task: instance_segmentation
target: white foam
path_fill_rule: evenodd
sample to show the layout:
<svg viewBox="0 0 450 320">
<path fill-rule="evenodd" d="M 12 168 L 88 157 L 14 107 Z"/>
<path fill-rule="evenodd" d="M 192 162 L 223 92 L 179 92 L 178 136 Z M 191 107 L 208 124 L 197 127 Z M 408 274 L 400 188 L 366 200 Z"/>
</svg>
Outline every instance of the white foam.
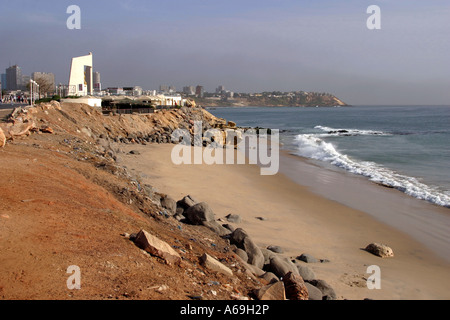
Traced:
<svg viewBox="0 0 450 320">
<path fill-rule="evenodd" d="M 346 136 L 351 135 L 351 136 L 362 135 L 381 135 L 385 136 L 390 134 L 381 131 L 365 130 L 358 129 L 334 128 L 323 126 L 316 126 L 315 129 L 318 129 L 327 133 L 326 135 L 322 135 L 320 136 L 325 136 L 327 135 L 332 136 L 342 136 L 342 135 Z"/>
<path fill-rule="evenodd" d="M 429 186 L 421 182 L 416 178 L 407 176 L 400 174 L 373 162 L 363 161 L 359 161 L 337 151 L 334 145 L 321 139 L 317 135 L 311 134 L 296 135 L 295 142 L 298 148 L 294 154 L 313 159 L 328 162 L 336 166 L 344 169 L 352 173 L 364 176 L 375 182 L 391 187 L 395 188 L 413 197 L 431 202 L 438 205 L 446 207 L 450 207 L 450 197 L 446 191 L 441 191 L 435 187 Z"/>
</svg>

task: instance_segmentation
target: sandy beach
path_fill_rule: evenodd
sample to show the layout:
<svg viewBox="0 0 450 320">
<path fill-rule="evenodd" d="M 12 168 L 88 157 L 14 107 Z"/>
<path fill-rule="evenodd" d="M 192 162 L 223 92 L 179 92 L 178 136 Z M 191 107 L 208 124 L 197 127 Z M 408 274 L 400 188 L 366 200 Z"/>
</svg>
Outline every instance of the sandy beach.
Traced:
<svg viewBox="0 0 450 320">
<path fill-rule="evenodd" d="M 148 184 L 178 200 L 188 194 L 200 201 L 209 203 L 218 219 L 232 213 L 242 216 L 242 222 L 234 225 L 247 231 L 259 247 L 278 245 L 284 250 L 284 255 L 293 258 L 305 253 L 311 254 L 318 259 L 326 259 L 330 262 L 307 264 L 320 279 L 326 280 L 335 290 L 339 299 L 450 299 L 449 263 L 416 240 L 399 229 L 391 227 L 362 210 L 357 210 L 313 192 L 306 187 L 283 175 L 283 166 L 276 176 L 261 176 L 259 167 L 255 165 L 174 165 L 171 160 L 172 145 L 120 145 L 124 152 L 118 160 L 120 164 L 125 166 L 134 173 L 140 175 L 144 183 Z M 363 250 L 371 242 L 385 243 L 394 250 L 395 258 L 382 259 Z M 381 268 L 381 290 L 368 290 L 366 280 L 371 274 L 367 274 L 367 266 L 376 265 Z M 137 150 L 141 155 L 128 155 L 129 150 Z M 367 196 L 362 193 L 355 194 L 355 198 Z"/>
</svg>

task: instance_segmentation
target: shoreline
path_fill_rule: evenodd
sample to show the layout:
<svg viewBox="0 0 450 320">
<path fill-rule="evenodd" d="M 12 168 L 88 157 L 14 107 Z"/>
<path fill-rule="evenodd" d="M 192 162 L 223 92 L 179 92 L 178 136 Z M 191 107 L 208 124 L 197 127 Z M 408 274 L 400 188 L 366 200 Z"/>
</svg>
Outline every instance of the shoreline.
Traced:
<svg viewBox="0 0 450 320">
<path fill-rule="evenodd" d="M 393 300 L 406 299 L 449 299 L 450 293 L 446 280 L 449 270 L 449 263 L 404 232 L 392 227 L 363 211 L 352 208 L 337 201 L 328 199 L 303 184 L 299 184 L 282 172 L 274 176 L 260 176 L 258 165 L 229 165 L 225 166 L 191 165 L 177 166 L 171 163 L 170 155 L 173 145 L 151 145 L 143 146 L 120 146 L 124 151 L 137 150 L 142 154 L 138 156 L 124 155 L 118 161 L 135 173 L 141 175 L 143 181 L 168 194 L 175 199 L 180 199 L 186 195 L 191 195 L 200 201 L 208 202 L 219 219 L 231 213 L 242 216 L 242 222 L 235 225 L 247 231 L 259 246 L 277 245 L 283 248 L 285 256 L 295 257 L 307 252 L 319 259 L 328 259 L 330 263 L 307 264 L 319 277 L 330 283 L 338 295 L 339 299 L 364 299 L 364 298 Z M 383 259 L 372 255 L 361 249 L 372 242 L 381 242 L 393 247 L 395 258 Z M 366 273 L 369 265 L 379 265 L 382 271 L 382 290 L 367 290 L 366 279 L 371 275 Z M 285 161 L 287 157 L 283 154 L 280 160 Z M 258 220 L 257 217 L 265 217 L 264 221 Z"/>
<path fill-rule="evenodd" d="M 281 171 L 287 177 L 297 183 L 309 187 L 312 192 L 357 210 L 363 211 L 376 219 L 405 233 L 426 246 L 442 259 L 450 263 L 450 234 L 446 231 L 450 230 L 450 209 L 410 196 L 399 190 L 376 183 L 365 177 L 348 172 L 340 168 L 330 165 L 326 168 L 323 163 L 292 154 L 289 150 L 281 150 Z M 357 197 L 360 193 L 371 197 Z M 314 175 L 318 170 L 321 175 Z M 295 172 L 301 171 L 301 176 Z"/>
</svg>

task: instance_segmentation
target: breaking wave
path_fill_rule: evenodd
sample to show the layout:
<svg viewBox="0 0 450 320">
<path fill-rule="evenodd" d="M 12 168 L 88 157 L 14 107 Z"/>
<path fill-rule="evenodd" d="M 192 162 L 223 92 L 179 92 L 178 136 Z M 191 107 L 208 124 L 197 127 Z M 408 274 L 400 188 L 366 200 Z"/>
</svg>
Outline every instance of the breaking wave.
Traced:
<svg viewBox="0 0 450 320">
<path fill-rule="evenodd" d="M 321 135 L 309 134 L 301 134 L 296 136 L 295 141 L 295 145 L 297 149 L 294 154 L 304 157 L 327 162 L 344 169 L 352 173 L 367 177 L 372 181 L 390 187 L 397 189 L 409 195 L 422 200 L 425 200 L 438 205 L 450 208 L 450 195 L 443 192 L 435 187 L 429 186 L 421 182 L 416 178 L 400 174 L 393 171 L 374 162 L 360 161 L 353 159 L 346 155 L 339 152 L 332 144 L 321 139 Z M 371 134 L 372 131 L 351 129 L 360 134 Z M 327 127 L 317 127 L 315 128 L 330 132 Z"/>
<path fill-rule="evenodd" d="M 327 134 L 325 135 L 334 136 L 352 136 L 371 135 L 380 135 L 385 136 L 390 134 L 380 131 L 367 130 L 353 129 L 339 129 L 323 126 L 317 126 L 314 128 L 325 132 Z"/>
</svg>

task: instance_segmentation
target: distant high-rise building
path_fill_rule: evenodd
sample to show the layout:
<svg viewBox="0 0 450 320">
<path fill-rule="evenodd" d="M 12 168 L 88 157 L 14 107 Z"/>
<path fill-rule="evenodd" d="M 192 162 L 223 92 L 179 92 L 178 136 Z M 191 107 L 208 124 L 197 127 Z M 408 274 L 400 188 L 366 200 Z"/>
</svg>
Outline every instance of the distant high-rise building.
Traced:
<svg viewBox="0 0 450 320">
<path fill-rule="evenodd" d="M 93 82 L 94 92 L 100 92 L 102 87 L 101 84 L 101 76 L 99 72 L 94 72 L 93 75 Z"/>
<path fill-rule="evenodd" d="M 216 89 L 216 93 L 218 94 L 222 94 L 221 93 L 225 92 L 225 87 L 221 85 Z"/>
<path fill-rule="evenodd" d="M 11 91 L 20 90 L 21 90 L 23 86 L 22 79 L 22 72 L 20 67 L 16 65 L 13 66 L 6 69 L 6 85 L 7 83 L 6 89 Z"/>
<path fill-rule="evenodd" d="M 159 91 L 164 93 L 169 92 L 169 86 L 165 85 L 160 85 L 159 90 Z"/>
<path fill-rule="evenodd" d="M 183 93 L 187 95 L 195 95 L 196 91 L 196 88 L 193 86 L 187 86 L 183 87 Z"/>
<path fill-rule="evenodd" d="M 199 85 L 196 88 L 196 95 L 199 97 L 203 97 L 204 93 L 204 87 Z"/>
<path fill-rule="evenodd" d="M 1 90 L 7 90 L 7 77 L 6 72 L 5 74 L 1 74 Z"/>
</svg>

